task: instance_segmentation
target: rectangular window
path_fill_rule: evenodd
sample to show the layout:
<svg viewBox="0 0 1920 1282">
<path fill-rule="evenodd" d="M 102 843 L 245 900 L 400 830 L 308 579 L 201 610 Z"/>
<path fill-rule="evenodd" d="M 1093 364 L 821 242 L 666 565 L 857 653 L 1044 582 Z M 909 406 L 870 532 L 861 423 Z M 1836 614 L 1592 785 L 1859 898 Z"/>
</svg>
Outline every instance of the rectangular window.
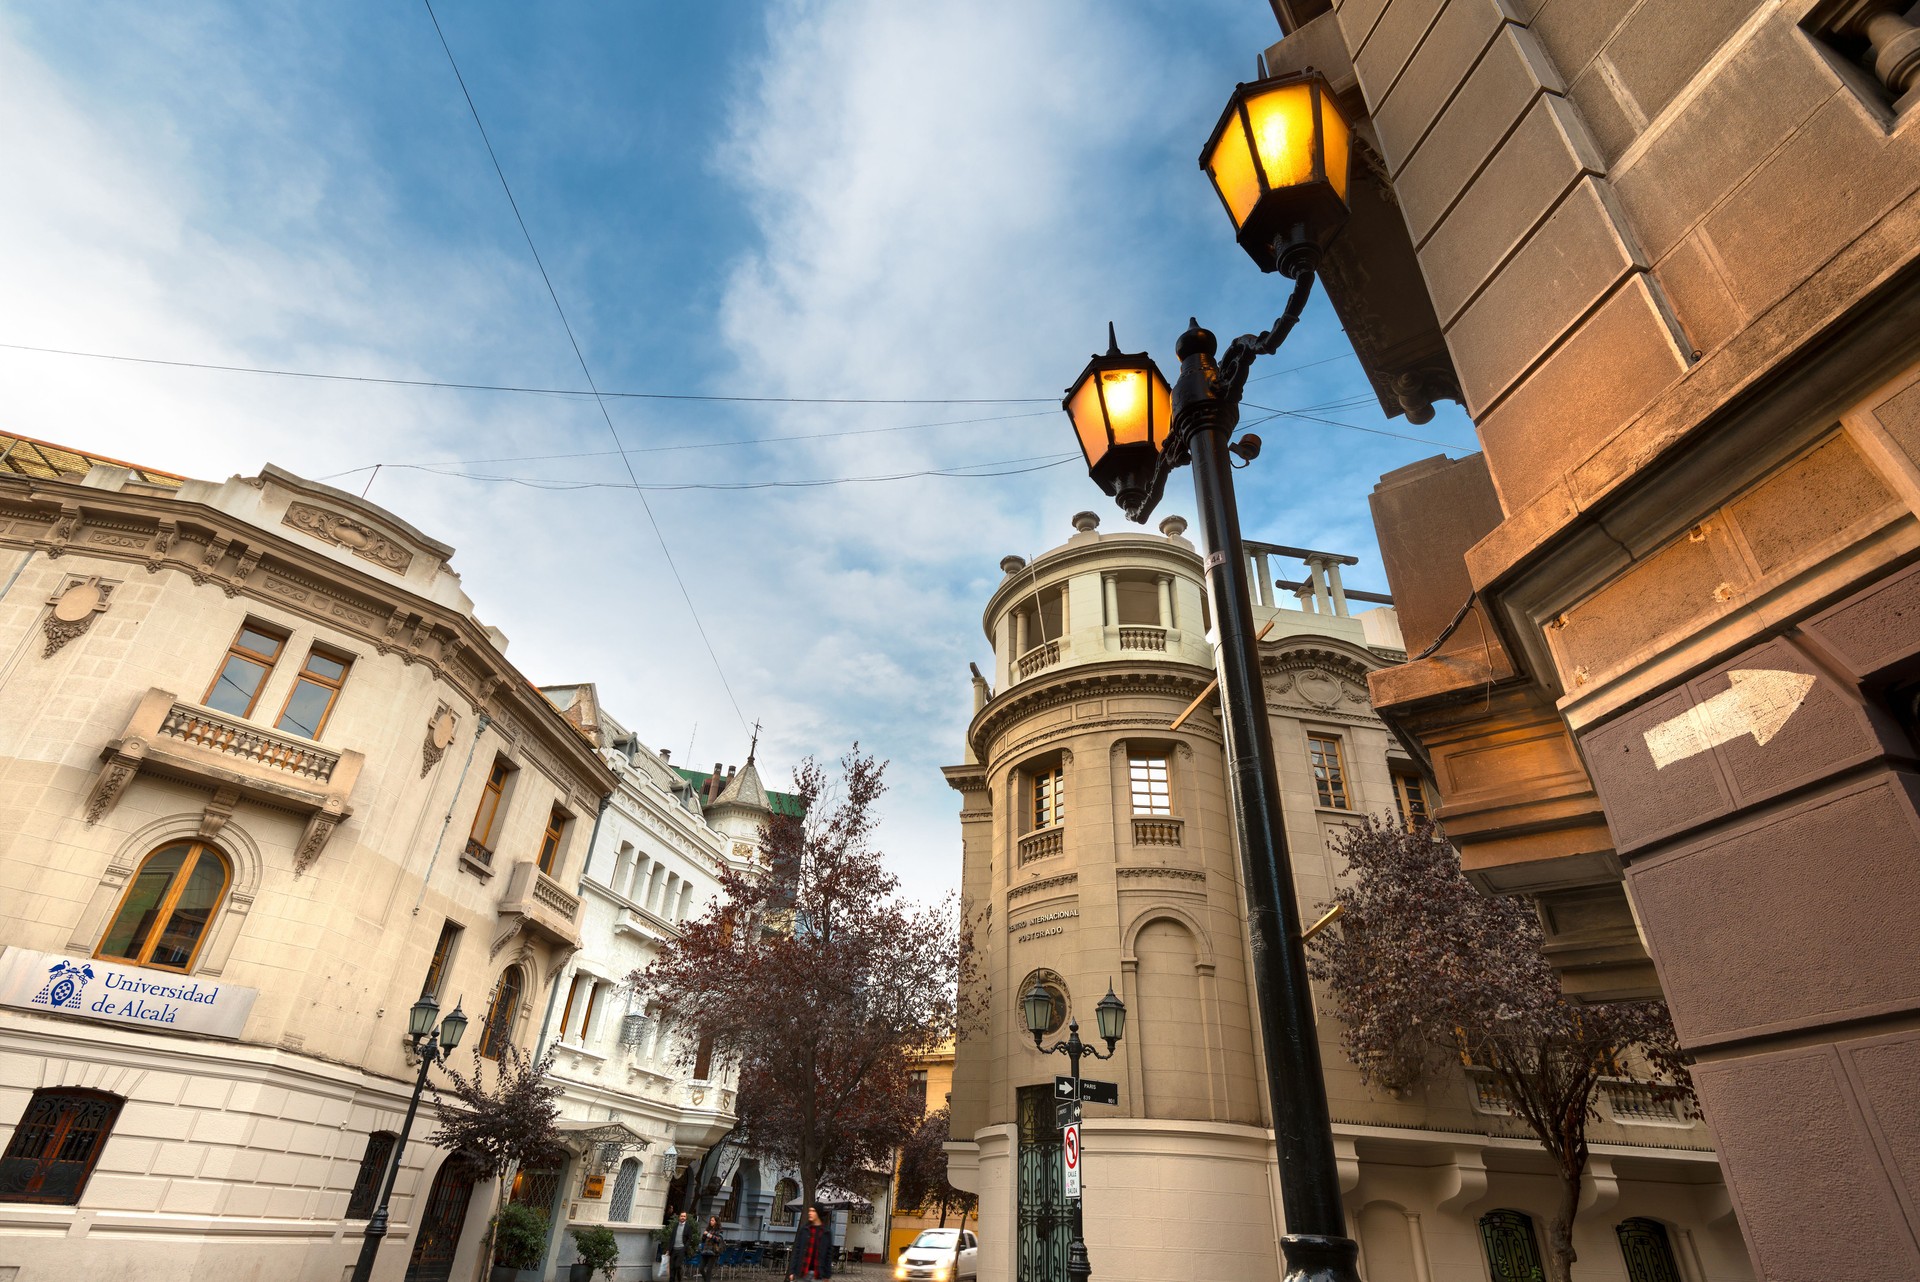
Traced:
<svg viewBox="0 0 1920 1282">
<path fill-rule="evenodd" d="M 203 701 L 207 707 L 243 718 L 250 716 L 260 693 L 285 646 L 287 634 L 248 620 L 239 630 Z"/>
<path fill-rule="evenodd" d="M 584 1042 L 597 1007 L 602 986 L 593 978 L 584 974 L 577 974 L 570 985 L 560 1028 L 560 1036 L 563 1041 L 570 1037 L 577 1042 Z"/>
<path fill-rule="evenodd" d="M 1396 772 L 1392 777 L 1397 811 L 1403 826 L 1409 828 L 1417 828 L 1429 822 L 1428 802 L 1425 794 L 1423 780 L 1417 775 Z"/>
<path fill-rule="evenodd" d="M 1064 802 L 1064 769 L 1058 764 L 1037 770 L 1033 777 L 1032 788 L 1032 827 L 1036 829 L 1054 826 L 1063 822 Z"/>
<path fill-rule="evenodd" d="M 422 989 L 422 995 L 440 998 L 457 942 L 464 928 L 449 920 L 443 924 Z"/>
<path fill-rule="evenodd" d="M 278 730 L 317 740 L 324 727 L 351 666 L 351 659 L 315 647 L 310 652 L 291 693 L 275 726 Z"/>
<path fill-rule="evenodd" d="M 392 1131 L 377 1131 L 370 1134 L 356 1176 L 344 1219 L 370 1219 L 376 1206 L 376 1202 L 397 1137 Z"/>
<path fill-rule="evenodd" d="M 563 809 L 556 805 L 551 810 L 548 824 L 544 832 L 539 857 L 539 867 L 542 872 L 551 875 L 557 866 L 562 842 L 570 817 Z"/>
<path fill-rule="evenodd" d="M 505 758 L 496 758 L 489 775 L 470 833 L 469 851 L 478 844 L 490 859 L 495 829 L 499 816 L 504 789 L 512 768 Z"/>
<path fill-rule="evenodd" d="M 1168 759 L 1163 756 L 1129 755 L 1129 766 L 1132 812 L 1136 815 L 1171 815 L 1169 771 Z"/>
<path fill-rule="evenodd" d="M 30 1098 L 0 1158 L 0 1202 L 22 1202 L 77 1205 L 108 1138 L 123 1102 L 119 1096 L 85 1089 L 36 1090 Z"/>
<path fill-rule="evenodd" d="M 1345 810 L 1350 808 L 1339 739 L 1332 736 L 1310 735 L 1307 740 L 1318 805 Z"/>
</svg>

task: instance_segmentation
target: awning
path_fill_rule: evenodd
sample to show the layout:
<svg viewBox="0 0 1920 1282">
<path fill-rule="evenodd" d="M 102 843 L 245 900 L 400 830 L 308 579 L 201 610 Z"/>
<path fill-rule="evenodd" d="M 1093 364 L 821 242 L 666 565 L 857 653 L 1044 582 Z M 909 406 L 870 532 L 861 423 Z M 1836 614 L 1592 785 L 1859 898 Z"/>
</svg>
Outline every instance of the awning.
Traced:
<svg viewBox="0 0 1920 1282">
<path fill-rule="evenodd" d="M 829 1210 L 849 1209 L 854 1210 L 872 1210 L 872 1201 L 857 1194 L 831 1186 L 826 1186 L 817 1191 L 815 1201 L 822 1209 Z M 803 1198 L 795 1198 L 787 1203 L 785 1209 L 792 1211 L 802 1211 L 806 1204 Z"/>
<path fill-rule="evenodd" d="M 564 1141 L 585 1146 L 601 1146 L 612 1145 L 624 1150 L 643 1151 L 652 1145 L 652 1141 L 625 1124 L 616 1120 L 563 1119 L 555 1123 L 555 1128 Z"/>
</svg>

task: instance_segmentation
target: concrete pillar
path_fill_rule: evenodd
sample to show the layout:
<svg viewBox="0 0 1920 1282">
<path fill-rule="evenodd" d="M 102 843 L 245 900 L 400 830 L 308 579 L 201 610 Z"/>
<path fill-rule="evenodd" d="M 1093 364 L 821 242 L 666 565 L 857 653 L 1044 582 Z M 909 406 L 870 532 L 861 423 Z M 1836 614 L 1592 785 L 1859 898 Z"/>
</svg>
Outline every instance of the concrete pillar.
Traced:
<svg viewBox="0 0 1920 1282">
<path fill-rule="evenodd" d="M 1309 578 L 1314 595 L 1316 612 L 1323 614 L 1331 613 L 1332 609 L 1323 573 L 1324 564 L 1320 559 L 1316 558 L 1307 562 Z"/>
<path fill-rule="evenodd" d="M 1344 617 L 1349 616 L 1349 609 L 1343 586 L 1338 562 L 1328 562 L 1327 567 L 1328 578 L 1335 614 Z"/>
<path fill-rule="evenodd" d="M 1024 609 L 1017 609 L 1014 614 L 1014 642 L 1010 677 L 1018 674 L 1018 660 L 1025 654 L 1029 646 L 1027 615 Z"/>
<path fill-rule="evenodd" d="M 1256 581 L 1258 586 L 1258 604 L 1274 609 L 1275 601 L 1269 556 L 1263 552 L 1253 554 Z"/>
<path fill-rule="evenodd" d="M 1159 622 L 1162 627 L 1170 630 L 1175 627 L 1172 594 L 1172 575 L 1162 574 L 1157 577 L 1158 603 L 1158 612 Z"/>
<path fill-rule="evenodd" d="M 1119 624 L 1117 589 L 1117 575 L 1111 572 L 1103 574 L 1104 621 L 1106 626 L 1113 627 Z"/>
</svg>

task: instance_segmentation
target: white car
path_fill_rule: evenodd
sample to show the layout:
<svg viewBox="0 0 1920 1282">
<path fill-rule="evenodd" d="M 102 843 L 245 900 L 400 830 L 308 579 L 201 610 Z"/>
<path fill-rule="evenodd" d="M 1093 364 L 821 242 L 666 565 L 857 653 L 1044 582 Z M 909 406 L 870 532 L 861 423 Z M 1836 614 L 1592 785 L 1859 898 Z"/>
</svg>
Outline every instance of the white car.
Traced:
<svg viewBox="0 0 1920 1282">
<path fill-rule="evenodd" d="M 894 1278 L 902 1282 L 955 1282 L 959 1279 L 970 1279 L 976 1277 L 978 1244 L 974 1232 L 962 1229 L 924 1229 L 902 1253 L 894 1271 Z"/>
</svg>

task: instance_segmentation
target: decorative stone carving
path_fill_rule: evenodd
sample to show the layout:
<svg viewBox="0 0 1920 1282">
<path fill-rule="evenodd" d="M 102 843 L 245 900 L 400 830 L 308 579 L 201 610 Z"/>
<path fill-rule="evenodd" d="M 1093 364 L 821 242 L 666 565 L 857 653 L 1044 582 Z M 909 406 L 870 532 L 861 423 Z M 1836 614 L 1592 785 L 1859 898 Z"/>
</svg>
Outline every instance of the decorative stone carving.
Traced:
<svg viewBox="0 0 1920 1282">
<path fill-rule="evenodd" d="M 110 811 L 138 771 L 145 756 L 146 744 L 141 740 L 127 739 L 117 751 L 111 753 L 104 762 L 85 803 L 85 820 L 88 826 L 94 825 Z"/>
<path fill-rule="evenodd" d="M 103 582 L 100 576 L 90 576 L 84 579 L 71 579 L 46 602 L 51 608 L 43 622 L 43 630 L 47 638 L 42 657 L 48 659 L 67 643 L 88 631 L 97 615 L 108 609 L 114 584 Z"/>
<path fill-rule="evenodd" d="M 397 574 L 404 574 L 411 564 L 413 554 L 370 526 L 349 516 L 296 501 L 291 504 L 283 520 L 284 524 L 320 540 L 343 548 Z"/>
<path fill-rule="evenodd" d="M 1314 706 L 1329 709 L 1337 705 L 1345 693 L 1342 683 L 1334 676 L 1318 668 L 1309 668 L 1297 674 L 1294 685 L 1301 696 Z"/>
<path fill-rule="evenodd" d="M 1126 866 L 1115 869 L 1116 876 L 1130 878 L 1154 876 L 1180 880 L 1190 880 L 1204 883 L 1206 879 L 1205 871 L 1199 869 L 1159 866 Z"/>
<path fill-rule="evenodd" d="M 214 840 L 228 823 L 240 799 L 239 790 L 231 788 L 220 788 L 204 808 L 201 821 L 197 830 L 197 836 L 203 840 Z"/>
<path fill-rule="evenodd" d="M 295 852 L 296 875 L 302 874 L 319 858 L 332 834 L 344 818 L 344 804 L 337 798 L 329 798 L 323 807 L 311 815 Z"/>
<path fill-rule="evenodd" d="M 1008 893 L 1009 901 L 1046 890 L 1076 883 L 1078 879 L 1078 873 L 1067 873 L 1030 882 L 1010 889 Z"/>
<path fill-rule="evenodd" d="M 223 592 L 230 597 L 236 596 L 249 579 L 260 561 L 262 553 L 260 549 L 245 549 L 239 557 L 231 581 L 222 585 Z"/>
<path fill-rule="evenodd" d="M 1158 528 L 1163 535 L 1171 540 L 1182 537 L 1188 528 L 1188 523 L 1185 518 L 1177 515 L 1170 515 L 1160 522 Z"/>
<path fill-rule="evenodd" d="M 454 738 L 458 723 L 458 715 L 445 703 L 441 701 L 434 716 L 429 720 L 422 746 L 423 762 L 421 773 L 423 778 L 439 762 Z"/>
</svg>

